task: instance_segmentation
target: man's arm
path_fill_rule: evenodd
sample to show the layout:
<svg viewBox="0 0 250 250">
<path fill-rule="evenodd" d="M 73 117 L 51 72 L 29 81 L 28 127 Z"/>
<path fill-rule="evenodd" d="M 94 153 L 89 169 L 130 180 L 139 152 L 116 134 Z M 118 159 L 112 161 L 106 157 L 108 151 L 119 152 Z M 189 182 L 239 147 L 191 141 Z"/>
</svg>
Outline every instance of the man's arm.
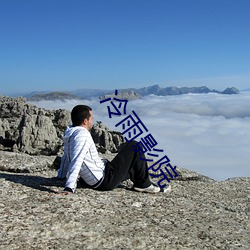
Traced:
<svg viewBox="0 0 250 250">
<path fill-rule="evenodd" d="M 87 136 L 85 135 L 83 131 L 79 131 L 71 140 L 69 147 L 69 151 L 71 161 L 69 165 L 69 168 L 68 175 L 64 191 L 69 192 L 73 192 L 74 194 L 77 184 L 77 180 L 83 161 L 87 151 L 89 150 L 89 144 L 87 140 Z"/>
</svg>

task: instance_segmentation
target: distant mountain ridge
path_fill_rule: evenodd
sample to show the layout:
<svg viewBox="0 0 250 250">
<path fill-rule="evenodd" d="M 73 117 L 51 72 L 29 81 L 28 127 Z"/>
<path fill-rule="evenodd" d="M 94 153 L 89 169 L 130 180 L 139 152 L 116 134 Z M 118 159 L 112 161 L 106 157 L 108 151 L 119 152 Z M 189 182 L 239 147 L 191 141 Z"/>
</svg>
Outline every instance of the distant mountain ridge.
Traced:
<svg viewBox="0 0 250 250">
<path fill-rule="evenodd" d="M 175 95 L 190 94 L 188 93 L 201 94 L 213 93 L 224 94 L 238 94 L 241 92 L 237 88 L 233 87 L 229 87 L 222 91 L 218 91 L 214 89 L 212 90 L 205 86 L 197 87 L 178 87 L 174 86 L 168 87 L 163 87 L 163 88 L 158 85 L 154 85 L 146 87 L 135 89 L 137 88 L 118 89 L 118 94 L 117 98 L 137 99 L 143 96 L 151 95 L 152 94 L 160 96 Z M 108 96 L 114 96 L 115 90 L 95 89 L 89 89 L 78 89 L 73 91 L 61 92 L 57 91 L 51 92 L 32 92 L 28 94 L 24 95 L 29 101 L 52 100 L 78 99 L 85 99 L 98 98 L 103 99 Z"/>
<path fill-rule="evenodd" d="M 135 88 L 129 89 L 133 91 L 134 91 L 140 95 L 143 96 L 149 95 L 151 94 L 163 96 L 170 95 L 179 95 L 192 93 L 196 93 L 200 94 L 205 93 L 210 93 L 229 94 L 239 94 L 240 92 L 239 90 L 234 87 L 230 87 L 221 92 L 216 90 L 212 90 L 205 86 L 197 87 L 176 87 L 174 86 L 162 88 L 158 85 L 152 85 L 154 86 L 145 87 L 138 89 L 133 89 Z"/>
<path fill-rule="evenodd" d="M 30 101 L 34 101 L 49 100 L 59 100 L 76 99 L 82 99 L 78 96 L 74 95 L 70 93 L 64 92 L 50 92 L 48 93 L 36 94 L 28 98 L 26 98 Z"/>
</svg>

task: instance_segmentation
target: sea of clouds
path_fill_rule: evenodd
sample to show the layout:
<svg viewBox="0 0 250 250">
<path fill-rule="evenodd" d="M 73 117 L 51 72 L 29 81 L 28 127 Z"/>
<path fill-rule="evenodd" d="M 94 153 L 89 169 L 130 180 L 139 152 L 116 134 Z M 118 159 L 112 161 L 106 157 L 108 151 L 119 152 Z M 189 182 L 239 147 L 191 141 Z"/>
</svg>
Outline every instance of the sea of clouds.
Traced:
<svg viewBox="0 0 250 250">
<path fill-rule="evenodd" d="M 164 150 L 163 155 L 167 155 L 172 165 L 187 168 L 208 176 L 217 180 L 223 180 L 233 177 L 250 176 L 250 92 L 243 92 L 238 95 L 225 95 L 212 93 L 208 94 L 192 94 L 173 96 L 160 96 L 150 95 L 137 100 L 129 101 L 126 108 L 126 115 L 109 118 L 107 107 L 108 103 L 100 104 L 99 99 L 87 100 L 53 101 L 41 101 L 32 103 L 39 107 L 50 109 L 56 109 L 63 108 L 70 111 L 76 104 L 86 104 L 93 108 L 95 121 L 101 121 L 111 129 L 122 132 L 122 130 L 114 126 L 134 110 L 137 115 L 148 129 L 148 133 L 143 133 L 142 137 L 151 132 L 158 144 L 155 148 Z"/>
</svg>

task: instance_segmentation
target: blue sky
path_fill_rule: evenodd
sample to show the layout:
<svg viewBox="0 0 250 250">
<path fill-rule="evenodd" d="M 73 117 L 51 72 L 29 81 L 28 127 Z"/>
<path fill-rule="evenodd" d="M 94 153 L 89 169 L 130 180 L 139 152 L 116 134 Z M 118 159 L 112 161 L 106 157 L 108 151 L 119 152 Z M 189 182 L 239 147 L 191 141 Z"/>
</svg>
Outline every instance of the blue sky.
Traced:
<svg viewBox="0 0 250 250">
<path fill-rule="evenodd" d="M 111 89 L 133 87 L 140 87 L 158 84 L 163 87 L 168 86 L 197 86 L 206 85 L 211 88 L 222 89 L 228 86 L 234 86 L 240 89 L 250 88 L 250 1 L 246 0 L 135 0 L 48 0 L 35 1 L 29 0 L 0 0 L 0 94 L 30 91 L 61 90 L 74 90 L 80 88 L 100 88 Z"/>
</svg>

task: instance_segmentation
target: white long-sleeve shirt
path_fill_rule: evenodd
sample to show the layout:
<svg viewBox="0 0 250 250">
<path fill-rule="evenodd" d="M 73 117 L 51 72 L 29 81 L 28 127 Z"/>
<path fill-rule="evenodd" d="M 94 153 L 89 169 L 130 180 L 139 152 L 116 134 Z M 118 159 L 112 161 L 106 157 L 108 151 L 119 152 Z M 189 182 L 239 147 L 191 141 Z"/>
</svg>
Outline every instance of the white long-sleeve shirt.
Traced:
<svg viewBox="0 0 250 250">
<path fill-rule="evenodd" d="M 89 131 L 85 128 L 80 126 L 72 127 L 68 126 L 65 131 L 63 141 L 64 139 L 64 153 L 61 162 L 60 168 L 58 172 L 58 178 L 63 178 L 67 177 L 67 179 L 65 187 L 71 188 L 74 192 L 76 188 L 77 183 L 77 179 L 80 173 L 81 178 L 90 186 L 96 185 L 96 183 L 102 179 L 104 175 L 105 164 L 103 160 L 99 156 L 95 145 L 91 135 Z"/>
</svg>

